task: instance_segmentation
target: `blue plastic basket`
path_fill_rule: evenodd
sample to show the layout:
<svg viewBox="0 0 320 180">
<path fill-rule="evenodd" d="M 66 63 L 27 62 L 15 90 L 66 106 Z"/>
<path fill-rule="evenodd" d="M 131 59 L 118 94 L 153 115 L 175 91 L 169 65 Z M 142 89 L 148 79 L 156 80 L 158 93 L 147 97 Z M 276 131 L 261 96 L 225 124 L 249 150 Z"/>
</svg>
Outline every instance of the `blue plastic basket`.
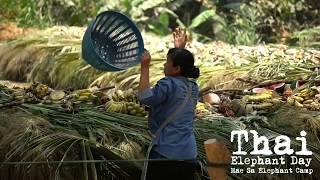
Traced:
<svg viewBox="0 0 320 180">
<path fill-rule="evenodd" d="M 122 14 L 114 11 L 106 11 L 99 14 L 94 21 L 91 22 L 88 27 L 83 38 L 82 45 L 82 56 L 84 60 L 95 68 L 100 70 L 109 71 L 115 71 L 124 70 L 128 68 L 136 65 L 140 63 L 140 57 L 144 50 L 144 45 L 142 37 L 140 32 L 136 26 L 129 18 Z"/>
</svg>

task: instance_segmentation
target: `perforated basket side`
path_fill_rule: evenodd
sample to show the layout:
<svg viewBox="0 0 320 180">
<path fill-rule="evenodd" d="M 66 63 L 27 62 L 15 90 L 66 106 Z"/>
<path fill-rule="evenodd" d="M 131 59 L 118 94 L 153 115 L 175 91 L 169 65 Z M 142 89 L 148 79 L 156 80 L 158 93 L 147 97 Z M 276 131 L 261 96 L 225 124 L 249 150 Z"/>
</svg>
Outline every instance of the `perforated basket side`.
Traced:
<svg viewBox="0 0 320 180">
<path fill-rule="evenodd" d="M 127 69 L 129 67 L 136 65 L 140 62 L 140 56 L 144 50 L 144 46 L 142 37 L 137 27 L 129 18 L 122 14 L 117 12 L 111 11 L 105 11 L 107 12 L 100 13 L 93 22 L 91 22 L 85 33 L 82 44 L 82 55 L 85 60 L 94 67 L 101 70 L 116 71 Z"/>
<path fill-rule="evenodd" d="M 99 49 L 101 49 L 99 53 L 102 58 L 106 63 L 110 63 L 119 68 L 126 68 L 138 64 L 140 60 L 140 56 L 144 50 L 143 40 L 141 35 L 138 29 L 135 25 L 130 19 L 123 15 L 119 13 L 115 12 L 106 12 L 101 14 L 97 17 L 96 22 L 93 28 L 93 36 L 97 43 Z"/>
<path fill-rule="evenodd" d="M 93 26 L 94 22 L 91 22 L 88 27 L 84 35 L 82 43 L 82 58 L 89 64 L 95 68 L 99 70 L 108 71 L 116 71 L 123 70 L 123 69 L 115 67 L 110 64 L 107 64 L 103 61 L 102 60 L 98 54 L 97 51 L 94 46 L 93 43 L 91 35 L 91 30 Z"/>
</svg>

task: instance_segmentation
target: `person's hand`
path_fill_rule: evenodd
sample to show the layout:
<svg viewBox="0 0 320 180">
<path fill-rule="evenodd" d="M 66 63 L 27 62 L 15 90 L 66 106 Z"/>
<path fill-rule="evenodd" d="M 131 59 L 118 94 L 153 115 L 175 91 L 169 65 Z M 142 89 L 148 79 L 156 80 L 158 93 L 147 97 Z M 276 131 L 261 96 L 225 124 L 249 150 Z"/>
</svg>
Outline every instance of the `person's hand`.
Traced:
<svg viewBox="0 0 320 180">
<path fill-rule="evenodd" d="M 182 28 L 176 28 L 174 32 L 173 33 L 174 43 L 174 47 L 177 48 L 185 48 L 185 46 L 187 42 L 187 36 L 186 31 L 181 29 Z"/>
<path fill-rule="evenodd" d="M 145 50 L 141 57 L 141 67 L 149 67 L 151 59 L 151 57 L 148 51 L 146 50 Z"/>
</svg>

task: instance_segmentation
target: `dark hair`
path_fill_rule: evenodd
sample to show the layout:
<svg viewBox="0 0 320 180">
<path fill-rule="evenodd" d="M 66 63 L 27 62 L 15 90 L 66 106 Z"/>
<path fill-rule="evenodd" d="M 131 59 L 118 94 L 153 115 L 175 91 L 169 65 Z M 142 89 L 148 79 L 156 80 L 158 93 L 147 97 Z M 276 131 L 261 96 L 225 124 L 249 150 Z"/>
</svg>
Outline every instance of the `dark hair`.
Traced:
<svg viewBox="0 0 320 180">
<path fill-rule="evenodd" d="M 197 78 L 200 76 L 200 72 L 199 68 L 195 67 L 194 64 L 194 58 L 193 54 L 189 51 L 185 49 L 181 48 L 173 48 L 169 50 L 167 55 L 172 61 L 174 66 L 180 66 L 181 68 L 181 75 L 188 78 Z"/>
</svg>

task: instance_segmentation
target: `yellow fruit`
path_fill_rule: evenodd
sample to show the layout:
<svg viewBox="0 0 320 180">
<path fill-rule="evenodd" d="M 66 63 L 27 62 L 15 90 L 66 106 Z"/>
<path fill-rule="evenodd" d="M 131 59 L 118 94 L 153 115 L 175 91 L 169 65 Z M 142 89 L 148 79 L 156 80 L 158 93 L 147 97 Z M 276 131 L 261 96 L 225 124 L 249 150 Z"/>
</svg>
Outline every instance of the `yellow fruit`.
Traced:
<svg viewBox="0 0 320 180">
<path fill-rule="evenodd" d="M 91 93 L 91 90 L 87 89 L 83 89 L 79 90 L 76 90 L 72 92 L 79 95 L 81 94 L 84 93 Z"/>
<path fill-rule="evenodd" d="M 312 106 L 311 104 L 304 104 L 304 107 L 309 108 L 313 107 Z"/>
<path fill-rule="evenodd" d="M 50 99 L 54 101 L 57 101 L 63 99 L 65 95 L 64 91 L 53 91 L 50 95 Z"/>
<path fill-rule="evenodd" d="M 136 110 L 131 110 L 129 113 L 132 115 L 136 115 L 137 111 L 136 113 Z"/>
<path fill-rule="evenodd" d="M 287 101 L 290 105 L 294 105 L 295 101 L 296 100 L 292 97 L 288 97 L 287 100 Z"/>
<path fill-rule="evenodd" d="M 306 88 L 302 90 L 301 89 L 300 93 L 305 93 L 309 92 L 309 89 Z"/>
<path fill-rule="evenodd" d="M 206 110 L 206 108 L 204 107 L 197 107 L 196 109 L 200 111 Z"/>
<path fill-rule="evenodd" d="M 130 111 L 134 109 L 134 107 L 129 105 L 129 106 L 126 108 Z"/>
<path fill-rule="evenodd" d="M 296 107 L 303 108 L 304 106 L 300 103 L 297 101 L 295 101 L 294 104 Z"/>
<path fill-rule="evenodd" d="M 140 109 L 140 105 L 138 104 L 134 104 L 134 108 L 138 109 L 139 107 Z"/>
<path fill-rule="evenodd" d="M 85 101 L 89 100 L 89 97 L 87 96 L 79 96 L 79 99 L 77 100 L 81 101 Z"/>
<path fill-rule="evenodd" d="M 298 96 L 294 96 L 293 98 L 297 101 L 299 102 L 303 102 L 305 100 L 303 98 Z"/>
<path fill-rule="evenodd" d="M 91 92 L 83 92 L 85 93 L 80 93 L 79 96 L 85 96 L 89 97 L 91 94 Z"/>
<path fill-rule="evenodd" d="M 315 102 L 311 99 L 304 101 L 303 104 L 312 104 L 310 103 Z"/>
<path fill-rule="evenodd" d="M 139 112 L 144 112 L 145 111 L 143 107 L 139 107 Z"/>
<path fill-rule="evenodd" d="M 263 101 L 267 99 L 271 99 L 272 98 L 272 94 L 260 94 L 252 96 L 247 96 L 246 99 L 247 101 L 252 102 L 259 102 Z"/>
<path fill-rule="evenodd" d="M 307 96 L 303 98 L 305 99 L 303 100 L 310 100 L 314 97 Z"/>
<path fill-rule="evenodd" d="M 115 94 L 117 94 L 115 95 L 121 98 L 125 97 L 124 96 L 124 92 L 120 90 L 116 90 Z"/>
</svg>

